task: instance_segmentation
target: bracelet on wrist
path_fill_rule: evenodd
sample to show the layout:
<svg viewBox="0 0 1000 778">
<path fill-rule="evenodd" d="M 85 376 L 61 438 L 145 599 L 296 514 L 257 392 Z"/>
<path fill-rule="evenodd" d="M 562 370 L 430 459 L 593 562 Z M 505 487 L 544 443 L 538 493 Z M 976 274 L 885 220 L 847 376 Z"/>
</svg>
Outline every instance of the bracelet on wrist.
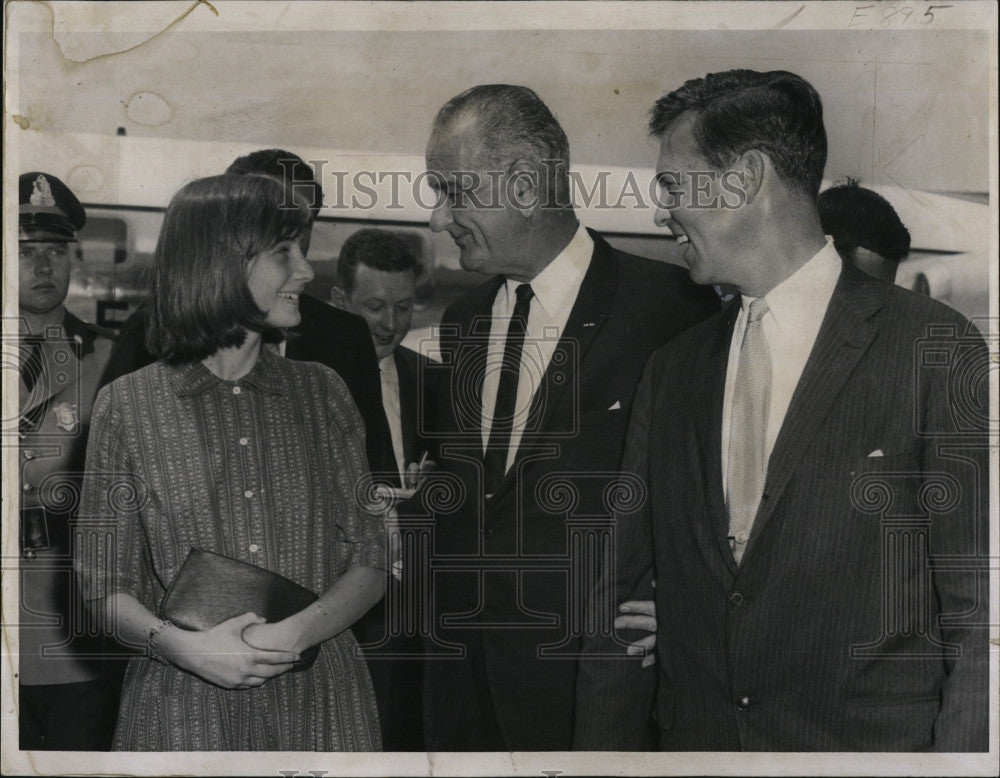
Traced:
<svg viewBox="0 0 1000 778">
<path fill-rule="evenodd" d="M 166 619 L 161 619 L 148 630 L 145 642 L 149 658 L 164 664 L 168 664 L 167 660 L 157 651 L 156 639 L 162 630 L 169 626 L 174 626 L 172 622 Z"/>
</svg>

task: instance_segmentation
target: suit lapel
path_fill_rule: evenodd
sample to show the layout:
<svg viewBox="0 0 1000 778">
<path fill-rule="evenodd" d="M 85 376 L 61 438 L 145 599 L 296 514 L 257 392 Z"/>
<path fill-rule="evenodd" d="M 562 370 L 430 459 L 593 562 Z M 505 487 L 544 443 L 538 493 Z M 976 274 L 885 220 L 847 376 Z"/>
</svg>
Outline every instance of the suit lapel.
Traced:
<svg viewBox="0 0 1000 778">
<path fill-rule="evenodd" d="M 538 448 L 531 445 L 530 438 L 544 433 L 554 412 L 568 391 L 577 391 L 581 369 L 587 352 L 610 313 L 614 300 L 617 284 L 614 250 L 597 234 L 588 230 L 595 244 L 591 261 L 558 343 L 555 348 L 539 388 L 535 393 L 524 432 L 527 439 L 523 438 L 511 467 L 498 488 L 498 493 L 513 484 L 519 464 L 527 457 L 539 456 Z"/>
<path fill-rule="evenodd" d="M 517 470 L 523 459 L 539 455 L 529 440 L 545 431 L 554 412 L 568 390 L 576 391 L 581 367 L 587 351 L 610 313 L 616 290 L 616 269 L 613 249 L 597 233 L 588 230 L 595 244 L 592 258 L 560 338 L 540 384 L 533 397 L 522 440 L 512 465 L 498 487 L 497 494 L 507 489 L 514 483 Z M 485 348 L 477 363 L 485 366 Z M 481 378 L 478 385 L 477 399 L 481 400 Z M 491 304 L 495 294 L 489 298 Z"/>
<path fill-rule="evenodd" d="M 741 306 L 737 298 L 723 313 L 719 320 L 719 327 L 709 347 L 697 394 L 705 398 L 705 402 L 699 404 L 699 412 L 696 417 L 696 430 L 705 498 L 710 524 L 706 527 L 700 516 L 693 516 L 695 534 L 707 556 L 720 554 L 731 572 L 735 573 L 736 565 L 728 540 L 728 510 L 725 502 L 721 464 L 721 434 L 723 406 L 729 350 L 735 322 Z"/>
<path fill-rule="evenodd" d="M 439 410 L 452 416 L 457 431 L 482 430 L 482 394 L 490 332 L 493 301 L 504 282 L 503 276 L 498 276 L 474 290 L 461 309 L 455 311 L 454 319 L 458 324 L 457 332 L 442 332 L 442 343 L 445 347 L 442 353 L 442 361 L 455 367 L 449 371 L 450 390 L 446 393 L 450 398 L 450 407 Z M 482 458 L 482 445 L 480 439 L 478 456 Z"/>
<path fill-rule="evenodd" d="M 776 505 L 819 426 L 823 423 L 833 404 L 876 335 L 878 328 L 872 317 L 884 304 L 885 289 L 880 283 L 864 276 L 858 271 L 848 268 L 843 271 L 836 287 L 814 345 L 795 390 L 768 464 L 764 493 L 745 552 L 744 560 L 753 553 L 756 542 L 773 513 Z"/>
<path fill-rule="evenodd" d="M 613 250 L 597 233 L 589 232 L 595 243 L 592 259 L 551 360 L 543 377 L 542 383 L 534 397 L 526 431 L 543 432 L 548 426 L 549 419 L 567 391 L 578 387 L 580 370 L 588 350 L 610 314 L 617 287 L 616 269 Z"/>
</svg>

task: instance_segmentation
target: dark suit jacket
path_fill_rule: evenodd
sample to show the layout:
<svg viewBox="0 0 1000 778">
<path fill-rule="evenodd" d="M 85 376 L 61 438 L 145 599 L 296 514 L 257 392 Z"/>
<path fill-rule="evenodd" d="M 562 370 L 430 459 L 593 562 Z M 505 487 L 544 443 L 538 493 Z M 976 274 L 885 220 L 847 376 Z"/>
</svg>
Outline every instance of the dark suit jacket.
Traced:
<svg viewBox="0 0 1000 778">
<path fill-rule="evenodd" d="M 596 233 L 593 258 L 547 371 L 533 375 L 538 384 L 528 424 L 514 464 L 490 501 L 482 493 L 481 394 L 492 304 L 503 279 L 492 279 L 459 299 L 442 316 L 442 362 L 435 423 L 440 448 L 438 469 L 453 499 L 441 499 L 434 507 L 433 565 L 435 652 L 446 643 L 464 647 L 465 657 L 427 661 L 428 747 L 434 750 L 566 750 L 572 741 L 579 624 L 580 582 L 570 562 L 569 522 L 608 514 L 608 487 L 616 480 L 633 393 L 648 355 L 658 346 L 717 309 L 718 301 L 711 289 L 694 286 L 685 269 L 616 252 Z M 525 342 L 525 359 L 530 359 L 533 344 Z"/>
<path fill-rule="evenodd" d="M 343 378 L 364 420 L 366 429 L 366 448 L 370 465 L 373 471 L 395 468 L 388 428 L 381 400 L 381 387 L 376 356 L 367 324 L 360 317 L 322 302 L 307 295 L 300 295 L 300 307 L 302 321 L 289 338 L 286 349 L 286 356 L 291 359 L 320 362 L 330 367 Z"/>
<path fill-rule="evenodd" d="M 844 269 L 769 460 L 765 492 L 742 563 L 737 568 L 726 539 L 728 520 L 721 478 L 721 419 L 726 367 L 737 304 L 666 345 L 651 360 L 637 395 L 623 468 L 646 481 L 649 498 L 637 510 L 618 515 L 618 561 L 613 585 L 619 601 L 651 594 L 641 571 L 653 564 L 658 625 L 656 670 L 640 671 L 636 661 L 586 661 L 579 689 L 585 705 L 576 747 L 588 749 L 639 748 L 658 676 L 655 710 L 661 748 L 673 750 L 857 751 L 978 750 L 987 748 L 987 452 L 985 431 L 988 358 L 982 341 L 961 316 L 938 302 Z M 601 649 L 596 635 L 586 650 Z"/>
<path fill-rule="evenodd" d="M 402 604 L 419 594 L 420 576 L 416 574 L 419 564 L 411 548 L 404 548 L 401 580 L 393 578 L 387 582 L 387 595 L 351 627 L 359 642 L 367 646 L 366 655 L 379 708 L 384 751 L 425 751 L 422 726 L 423 694 L 423 679 L 422 644 L 419 634 L 398 634 L 406 621 Z M 393 354 L 399 380 L 401 424 L 405 457 L 407 462 L 417 461 L 428 445 L 420 433 L 426 425 L 427 410 L 421 410 L 421 403 L 432 395 L 433 390 L 421 367 L 428 360 L 418 353 L 399 346 Z M 391 472 L 387 471 L 382 479 L 396 486 L 401 486 L 394 459 Z M 401 612 L 388 613 L 392 606 Z"/>
<path fill-rule="evenodd" d="M 363 319 L 306 295 L 300 295 L 301 323 L 292 333 L 287 342 L 286 356 L 291 359 L 319 362 L 335 370 L 345 382 L 363 418 L 366 429 L 366 446 L 370 466 L 374 471 L 394 468 L 388 428 L 381 403 L 381 391 L 377 363 L 370 333 Z M 155 361 L 155 357 L 145 347 L 145 312 L 141 307 L 126 320 L 99 383 L 99 388 L 121 376 L 135 371 Z"/>
</svg>

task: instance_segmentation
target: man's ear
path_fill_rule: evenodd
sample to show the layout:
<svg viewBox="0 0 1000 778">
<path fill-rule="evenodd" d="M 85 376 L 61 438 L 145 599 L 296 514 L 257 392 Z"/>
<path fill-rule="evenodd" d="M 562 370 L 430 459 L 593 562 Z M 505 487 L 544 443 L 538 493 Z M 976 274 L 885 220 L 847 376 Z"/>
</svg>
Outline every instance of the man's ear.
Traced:
<svg viewBox="0 0 1000 778">
<path fill-rule="evenodd" d="M 506 189 L 505 193 L 507 201 L 526 218 L 530 218 L 538 208 L 542 189 L 541 174 L 537 167 L 528 160 L 518 159 L 510 167 L 505 182 Z"/>
<path fill-rule="evenodd" d="M 334 306 L 346 310 L 348 307 L 347 295 L 339 286 L 335 285 L 331 288 L 331 301 Z"/>
<path fill-rule="evenodd" d="M 775 175 L 774 168 L 769 159 L 758 150 L 752 149 L 743 153 L 738 160 L 734 168 L 740 172 L 742 179 L 741 183 L 745 197 L 744 202 L 748 203 L 752 202 L 762 188 L 766 174 Z"/>
</svg>

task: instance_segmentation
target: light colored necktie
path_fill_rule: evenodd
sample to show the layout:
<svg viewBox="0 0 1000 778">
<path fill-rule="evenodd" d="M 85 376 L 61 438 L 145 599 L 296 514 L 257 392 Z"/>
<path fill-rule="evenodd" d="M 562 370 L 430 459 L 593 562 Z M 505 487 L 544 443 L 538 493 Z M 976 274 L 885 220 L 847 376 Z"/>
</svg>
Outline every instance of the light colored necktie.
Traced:
<svg viewBox="0 0 1000 778">
<path fill-rule="evenodd" d="M 761 298 L 751 302 L 741 346 L 733 397 L 728 456 L 728 480 L 729 538 L 737 564 L 741 561 L 763 492 L 767 467 L 766 446 L 766 432 L 771 390 L 771 358 L 761 321 L 768 310 L 767 302 Z"/>
</svg>

